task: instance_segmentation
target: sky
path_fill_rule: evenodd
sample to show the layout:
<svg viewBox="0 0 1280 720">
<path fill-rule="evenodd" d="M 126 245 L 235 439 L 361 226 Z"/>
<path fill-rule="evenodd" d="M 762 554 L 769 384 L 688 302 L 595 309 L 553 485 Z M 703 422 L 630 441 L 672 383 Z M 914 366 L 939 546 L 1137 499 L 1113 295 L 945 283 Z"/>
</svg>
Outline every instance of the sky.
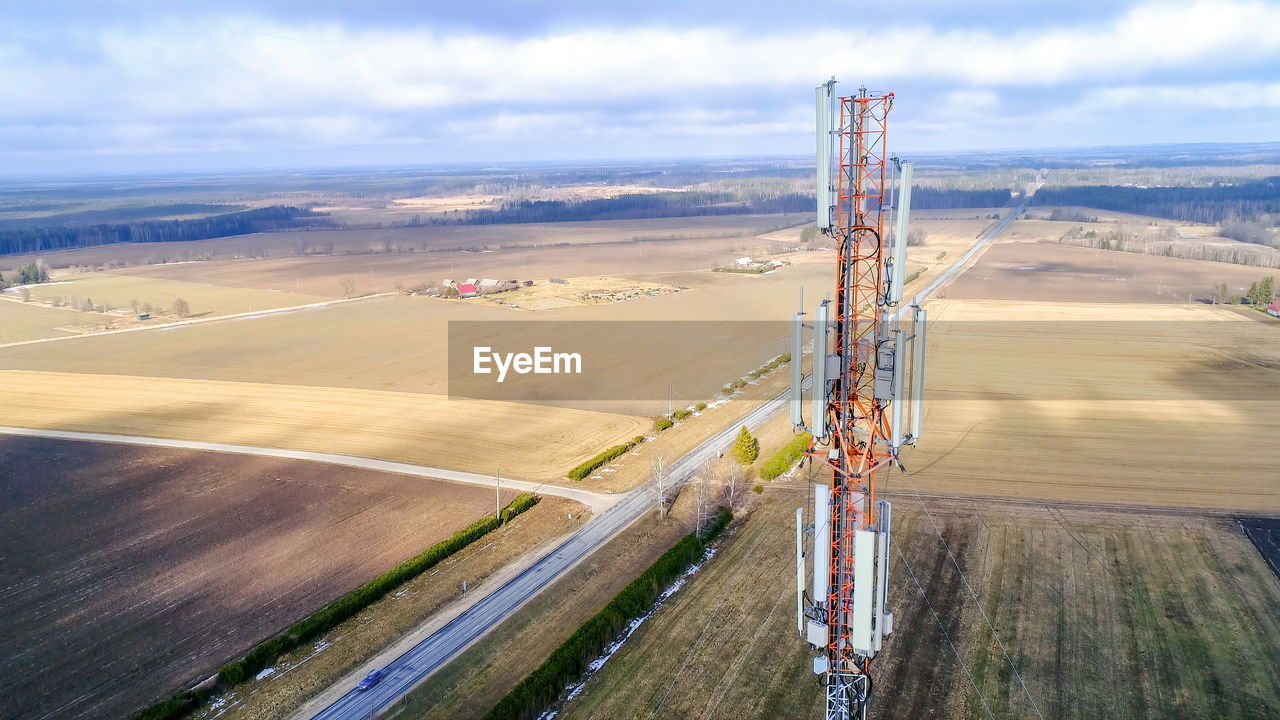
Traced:
<svg viewBox="0 0 1280 720">
<path fill-rule="evenodd" d="M 0 173 L 6 175 L 736 156 L 801 155 L 813 152 L 813 86 L 834 75 L 848 94 L 862 86 L 896 93 L 890 124 L 891 149 L 924 152 L 1194 142 L 1280 141 L 1280 2 L 1229 0 L 1211 2 L 864 0 L 857 2 L 648 0 L 644 2 L 473 0 L 287 0 L 41 1 L 0 7 Z"/>
</svg>

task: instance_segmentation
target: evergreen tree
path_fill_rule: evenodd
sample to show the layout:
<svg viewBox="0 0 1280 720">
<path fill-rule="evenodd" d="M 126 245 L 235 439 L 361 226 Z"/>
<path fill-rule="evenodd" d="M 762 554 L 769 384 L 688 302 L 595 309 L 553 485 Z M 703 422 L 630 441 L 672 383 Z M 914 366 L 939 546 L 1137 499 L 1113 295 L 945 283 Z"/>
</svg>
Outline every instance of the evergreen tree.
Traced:
<svg viewBox="0 0 1280 720">
<path fill-rule="evenodd" d="M 733 448 L 733 455 L 738 462 L 744 465 L 750 465 L 757 459 L 759 452 L 759 445 L 757 439 L 753 437 L 746 427 L 742 426 L 735 440 Z"/>
</svg>

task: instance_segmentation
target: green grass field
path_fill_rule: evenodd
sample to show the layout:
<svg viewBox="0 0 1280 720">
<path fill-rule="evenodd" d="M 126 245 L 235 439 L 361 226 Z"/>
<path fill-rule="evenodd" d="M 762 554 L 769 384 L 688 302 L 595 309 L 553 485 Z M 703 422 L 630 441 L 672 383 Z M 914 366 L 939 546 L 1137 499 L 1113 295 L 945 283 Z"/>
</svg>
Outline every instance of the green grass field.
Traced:
<svg viewBox="0 0 1280 720">
<path fill-rule="evenodd" d="M 1230 519 L 991 505 L 960 506 L 929 502 L 929 509 L 1026 683 L 1025 695 L 919 504 L 914 499 L 897 502 L 891 601 L 896 630 L 873 667 L 875 702 L 872 718 L 986 718 L 1025 718 L 1037 717 L 1027 694 L 1046 718 L 1262 718 L 1280 714 L 1280 585 Z M 774 490 L 717 556 L 621 649 L 558 718 L 818 718 L 822 712 L 822 689 L 809 667 L 813 651 L 796 635 L 794 601 L 793 511 L 802 493 Z M 941 627 L 954 639 L 961 659 L 949 648 Z M 921 600 L 926 595 L 939 614 L 936 618 Z"/>
</svg>

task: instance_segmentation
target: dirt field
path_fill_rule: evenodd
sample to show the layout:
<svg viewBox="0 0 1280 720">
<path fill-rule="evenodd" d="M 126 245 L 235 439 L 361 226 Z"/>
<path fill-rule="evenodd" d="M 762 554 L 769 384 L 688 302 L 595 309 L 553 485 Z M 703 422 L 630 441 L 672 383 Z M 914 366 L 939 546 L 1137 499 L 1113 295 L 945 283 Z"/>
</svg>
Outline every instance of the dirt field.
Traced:
<svg viewBox="0 0 1280 720">
<path fill-rule="evenodd" d="M 357 455 L 489 474 L 501 468 L 508 477 L 533 480 L 560 479 L 568 469 L 604 448 L 636 435 L 650 426 L 646 420 L 626 416 L 498 402 L 451 400 L 441 396 L 364 390 L 122 376 L 34 372 L 0 372 L 6 402 L 3 423 L 14 426 L 163 437 Z"/>
<path fill-rule="evenodd" d="M 1275 472 L 1280 460 L 1280 348 L 1280 324 L 1255 322 L 1224 309 L 1198 306 L 948 300 L 932 302 L 924 439 L 904 460 L 922 490 L 941 493 L 1240 509 L 1255 512 L 1280 512 L 1280 488 Z"/>
<path fill-rule="evenodd" d="M 105 317 L 95 313 L 85 314 L 74 311 L 49 308 L 37 304 L 0 300 L 0 344 L 38 339 L 43 338 L 73 336 L 77 333 L 57 329 L 63 327 L 87 327 L 91 321 L 98 321 L 98 325 Z"/>
<path fill-rule="evenodd" d="M 90 300 L 100 308 L 105 302 L 117 309 L 130 310 L 132 301 L 151 304 L 157 313 L 168 313 L 175 299 L 181 298 L 187 301 L 192 316 L 223 315 L 312 303 L 320 300 L 314 295 L 219 286 L 202 283 L 95 272 L 54 277 L 59 282 L 30 286 L 32 297 L 44 301 L 58 296 L 69 304 L 71 300 Z M 121 323 L 132 321 L 132 312 L 116 319 Z"/>
<path fill-rule="evenodd" d="M 502 225 L 402 227 L 367 230 L 328 230 L 258 234 L 185 242 L 132 243 L 30 255 L 0 256 L 0 270 L 9 270 L 43 257 L 49 266 L 100 265 L 114 261 L 140 265 L 158 257 L 171 261 L 207 258 L 290 257 L 316 253 L 360 254 L 405 251 L 515 248 L 569 244 L 626 243 L 639 239 L 706 238 L 745 238 L 785 226 L 807 222 L 808 214 L 784 214 L 645 219 Z"/>
<path fill-rule="evenodd" d="M 897 501 L 890 598 L 896 629 L 873 667 L 874 718 L 986 718 L 983 702 L 997 718 L 1036 717 L 934 531 L 935 520 L 1023 677 L 1031 697 L 1046 718 L 1261 718 L 1280 713 L 1280 620 L 1273 611 L 1280 601 L 1280 586 L 1231 520 L 1067 509 L 928 503 L 932 522 L 913 499 Z M 802 492 L 770 491 L 771 498 L 734 534 L 726 547 L 615 655 L 558 718 L 769 718 L 820 717 L 823 689 L 810 671 L 812 652 L 795 631 L 793 510 L 804 496 Z M 979 690 L 976 694 L 938 627 L 946 626 Z M 937 622 L 921 599 L 922 591 L 940 614 Z"/>
<path fill-rule="evenodd" d="M 623 302 L 524 313 L 486 304 L 419 297 L 377 298 L 336 306 L 139 333 L 82 338 L 45 344 L 0 349 L 0 368 L 221 380 L 443 394 L 449 392 L 447 345 L 450 321 L 509 321 L 499 328 L 504 339 L 523 350 L 542 344 L 583 353 L 586 371 L 603 380 L 628 378 L 626 385 L 596 384 L 600 391 L 583 401 L 584 391 L 557 404 L 633 414 L 665 413 L 669 382 L 676 403 L 714 399 L 721 387 L 788 349 L 789 327 L 785 322 L 797 306 L 801 287 L 809 287 L 808 299 L 830 282 L 830 268 L 822 263 L 789 266 L 767 276 L 703 272 L 662 275 L 667 284 L 691 289 Z M 632 321 L 672 321 L 636 334 L 628 330 Z M 486 338 L 484 327 L 472 325 L 472 332 Z M 691 355 L 704 358 L 694 365 L 686 361 Z M 577 388 L 577 378 L 566 376 L 565 382 Z M 605 331 L 618 342 L 601 342 Z M 539 322 L 524 329 L 520 322 Z"/>
<path fill-rule="evenodd" d="M 494 507 L 491 490 L 326 465 L 186 451 L 0 436 L 0 542 L 5 558 L 0 609 L 7 629 L 0 636 L 0 702 L 6 717 L 41 718 L 119 717 L 201 678 L 260 639 L 435 542 Z"/>
<path fill-rule="evenodd" d="M 1240 265 L 1065 246 L 1047 243 L 1001 243 L 988 248 L 973 267 L 944 289 L 942 297 L 957 299 L 1027 300 L 1069 302 L 1160 303 L 1187 303 L 1189 294 L 1195 303 L 1210 298 L 1214 286 L 1225 282 L 1231 291 L 1243 294 L 1251 283 L 1277 271 Z"/>
<path fill-rule="evenodd" d="M 397 283 L 409 288 L 431 283 L 438 285 L 445 279 L 485 278 L 545 281 L 550 277 L 582 277 L 606 275 L 644 276 L 653 273 L 706 269 L 746 254 L 756 255 L 768 252 L 773 244 L 728 230 L 704 230 L 671 233 L 690 239 L 655 239 L 643 242 L 602 239 L 590 244 L 571 234 L 562 242 L 553 242 L 543 247 L 526 247 L 513 237 L 484 239 L 504 239 L 510 244 L 487 251 L 454 249 L 425 252 L 276 258 L 251 261 L 214 261 L 184 264 L 142 265 L 117 271 L 137 276 L 327 296 L 345 295 L 344 280 L 349 278 L 354 295 L 394 290 Z M 574 230 L 589 239 L 593 233 Z M 653 238 L 663 237 L 656 230 Z M 477 239 L 477 248 L 485 245 Z"/>
</svg>

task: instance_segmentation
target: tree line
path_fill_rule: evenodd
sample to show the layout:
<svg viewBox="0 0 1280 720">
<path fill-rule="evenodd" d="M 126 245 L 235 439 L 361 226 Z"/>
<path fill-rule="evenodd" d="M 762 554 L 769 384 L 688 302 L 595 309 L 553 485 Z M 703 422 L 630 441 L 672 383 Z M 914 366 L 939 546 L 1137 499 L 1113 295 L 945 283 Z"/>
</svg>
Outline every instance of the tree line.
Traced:
<svg viewBox="0 0 1280 720">
<path fill-rule="evenodd" d="M 0 254 L 22 254 L 79 248 L 126 242 L 165 242 L 198 240 L 291 229 L 301 227 L 328 226 L 327 216 L 308 209 L 289 206 L 272 206 L 193 219 L 171 220 L 152 220 L 136 222 L 80 226 L 63 225 L 0 230 Z"/>
<path fill-rule="evenodd" d="M 674 217 L 813 212 L 816 197 L 803 193 L 786 193 L 742 199 L 738 193 L 693 191 L 625 195 L 576 201 L 546 200 L 526 200 L 509 203 L 496 210 L 478 210 L 453 220 L 435 219 L 432 223 L 474 225 L 660 218 Z M 945 190 L 913 187 L 912 206 L 916 209 L 948 209 L 978 207 L 1002 207 L 1009 204 L 1012 195 L 1008 189 L 984 190 Z"/>
<path fill-rule="evenodd" d="M 1079 206 L 1167 218 L 1180 221 L 1213 224 L 1225 222 L 1257 221 L 1265 216 L 1280 215 L 1280 176 L 1245 183 L 1199 187 L 1170 186 L 1163 187 L 1093 186 L 1041 188 L 1032 198 L 1032 204 L 1040 206 Z"/>
</svg>

